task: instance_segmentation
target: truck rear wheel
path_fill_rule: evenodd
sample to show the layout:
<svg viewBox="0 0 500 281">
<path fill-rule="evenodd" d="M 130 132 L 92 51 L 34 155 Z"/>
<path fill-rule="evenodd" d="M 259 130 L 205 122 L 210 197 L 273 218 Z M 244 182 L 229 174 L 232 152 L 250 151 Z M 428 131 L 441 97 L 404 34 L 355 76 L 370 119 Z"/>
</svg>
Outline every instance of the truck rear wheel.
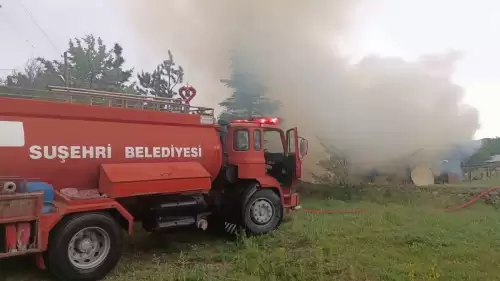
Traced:
<svg viewBox="0 0 500 281">
<path fill-rule="evenodd" d="M 122 229 L 112 217 L 104 213 L 88 213 L 72 216 L 61 222 L 51 235 L 48 250 L 46 254 L 46 261 L 49 269 L 59 280 L 86 281 L 90 281 L 99 280 L 106 276 L 116 265 L 121 258 L 122 250 Z"/>
<path fill-rule="evenodd" d="M 280 198 L 273 190 L 267 189 L 260 189 L 253 194 L 247 201 L 244 207 L 243 218 L 244 226 L 248 235 L 263 235 L 277 228 L 280 224 L 283 218 L 283 207 Z"/>
</svg>

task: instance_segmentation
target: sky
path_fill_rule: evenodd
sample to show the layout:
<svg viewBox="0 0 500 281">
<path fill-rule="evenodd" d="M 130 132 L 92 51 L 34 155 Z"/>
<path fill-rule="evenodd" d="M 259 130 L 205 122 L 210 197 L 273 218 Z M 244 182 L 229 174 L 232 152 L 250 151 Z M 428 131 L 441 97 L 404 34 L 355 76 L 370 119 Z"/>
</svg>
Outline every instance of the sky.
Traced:
<svg viewBox="0 0 500 281">
<path fill-rule="evenodd" d="M 342 50 L 355 59 L 367 54 L 377 54 L 415 59 L 420 55 L 430 53 L 442 53 L 452 49 L 461 51 L 463 56 L 457 65 L 454 81 L 465 88 L 465 102 L 477 108 L 480 113 L 481 127 L 475 138 L 500 136 L 500 125 L 496 125 L 500 115 L 500 111 L 496 109 L 500 101 L 498 94 L 500 90 L 500 38 L 498 34 L 500 27 L 500 1 L 490 0 L 463 0 L 459 1 L 445 0 L 373 0 L 359 5 L 358 16 L 353 18 L 353 28 L 342 43 Z M 164 58 L 156 56 L 154 52 L 148 52 L 148 48 L 132 33 L 128 22 L 114 0 L 88 0 L 84 1 L 70 0 L 0 0 L 0 34 L 2 34 L 0 58 L 0 77 L 10 73 L 12 69 L 20 70 L 28 58 L 42 56 L 51 59 L 58 59 L 67 46 L 68 39 L 91 33 L 102 37 L 107 44 L 117 42 L 123 45 L 127 65 L 138 70 L 151 69 Z M 182 50 L 173 50 L 174 55 L 180 53 L 178 62 L 182 65 Z M 214 106 L 210 100 L 203 101 L 201 97 L 198 103 Z"/>
<path fill-rule="evenodd" d="M 410 59 L 414 59 L 422 54 L 431 53 L 441 53 L 451 49 L 461 51 L 463 56 L 456 66 L 455 82 L 465 88 L 465 102 L 475 107 L 480 111 L 481 127 L 475 138 L 500 136 L 500 124 L 496 121 L 500 118 L 500 113 L 498 109 L 500 88 L 500 38 L 498 34 L 500 27 L 500 1 L 490 0 L 463 0 L 459 1 L 445 0 L 384 0 L 372 5 L 368 5 L 360 9 L 359 13 L 364 16 L 357 17 L 355 30 L 347 40 L 347 52 L 356 57 L 368 53 L 375 53 L 391 56 L 395 55 Z"/>
</svg>

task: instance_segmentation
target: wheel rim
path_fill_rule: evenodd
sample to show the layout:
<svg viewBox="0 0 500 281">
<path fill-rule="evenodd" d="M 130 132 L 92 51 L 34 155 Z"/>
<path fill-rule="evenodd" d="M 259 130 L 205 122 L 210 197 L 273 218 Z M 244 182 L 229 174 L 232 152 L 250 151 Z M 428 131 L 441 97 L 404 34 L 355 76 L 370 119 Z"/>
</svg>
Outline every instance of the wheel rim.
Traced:
<svg viewBox="0 0 500 281">
<path fill-rule="evenodd" d="M 91 269 L 97 267 L 105 260 L 109 253 L 111 241 L 109 234 L 101 228 L 97 227 L 88 227 L 81 230 L 73 236 L 68 246 L 68 256 L 72 265 L 79 269 Z"/>
<path fill-rule="evenodd" d="M 274 213 L 274 206 L 269 200 L 260 198 L 262 199 L 258 199 L 253 202 L 250 208 L 250 214 L 251 218 L 256 224 L 263 225 L 268 223 L 272 220 Z"/>
</svg>

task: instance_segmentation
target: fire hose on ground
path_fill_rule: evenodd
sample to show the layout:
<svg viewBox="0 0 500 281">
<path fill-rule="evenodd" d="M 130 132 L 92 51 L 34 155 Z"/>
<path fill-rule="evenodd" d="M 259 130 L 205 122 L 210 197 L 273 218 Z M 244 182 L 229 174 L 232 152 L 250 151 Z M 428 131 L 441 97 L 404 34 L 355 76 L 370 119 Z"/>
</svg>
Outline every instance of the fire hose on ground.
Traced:
<svg viewBox="0 0 500 281">
<path fill-rule="evenodd" d="M 500 185 L 499 187 L 494 187 L 484 191 L 477 195 L 467 202 L 459 205 L 441 210 L 447 212 L 453 212 L 461 210 L 469 207 L 476 203 L 480 199 L 492 192 L 500 189 Z M 330 214 L 351 213 L 363 213 L 368 212 L 368 210 L 360 209 L 300 209 L 306 213 L 321 214 Z"/>
</svg>

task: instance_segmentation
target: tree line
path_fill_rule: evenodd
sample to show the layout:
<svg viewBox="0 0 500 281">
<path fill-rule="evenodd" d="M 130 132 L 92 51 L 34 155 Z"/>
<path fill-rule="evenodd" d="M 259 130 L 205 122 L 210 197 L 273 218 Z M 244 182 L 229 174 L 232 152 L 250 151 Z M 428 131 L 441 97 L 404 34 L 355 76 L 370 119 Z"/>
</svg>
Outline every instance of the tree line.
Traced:
<svg viewBox="0 0 500 281">
<path fill-rule="evenodd" d="M 168 50 L 168 57 L 150 71 L 141 71 L 136 73 L 136 80 L 133 79 L 135 68 L 128 69 L 124 66 L 125 60 L 122 46 L 116 42 L 111 48 L 106 45 L 100 37 L 91 34 L 78 38 L 70 38 L 66 52 L 67 58 L 66 64 L 63 59 L 57 60 L 48 60 L 42 57 L 29 59 L 23 71 L 16 71 L 0 80 L 5 86 L 35 89 L 45 89 L 49 86 L 65 86 L 140 95 L 146 95 L 169 98 L 178 98 L 178 88 L 183 85 L 185 72 L 184 68 L 176 63 L 172 52 Z M 232 90 L 232 95 L 219 103 L 223 110 L 219 118 L 228 120 L 258 115 L 263 116 L 275 113 L 281 106 L 280 102 L 267 98 L 265 94 L 266 88 L 248 73 L 240 70 L 241 64 L 234 56 L 231 57 L 232 73 L 230 78 L 220 80 L 224 85 Z"/>
<path fill-rule="evenodd" d="M 481 145 L 479 149 L 464 163 L 467 166 L 475 166 L 480 165 L 486 161 L 490 160 L 492 156 L 500 155 L 500 137 L 493 138 L 485 138 L 481 140 Z"/>
</svg>

